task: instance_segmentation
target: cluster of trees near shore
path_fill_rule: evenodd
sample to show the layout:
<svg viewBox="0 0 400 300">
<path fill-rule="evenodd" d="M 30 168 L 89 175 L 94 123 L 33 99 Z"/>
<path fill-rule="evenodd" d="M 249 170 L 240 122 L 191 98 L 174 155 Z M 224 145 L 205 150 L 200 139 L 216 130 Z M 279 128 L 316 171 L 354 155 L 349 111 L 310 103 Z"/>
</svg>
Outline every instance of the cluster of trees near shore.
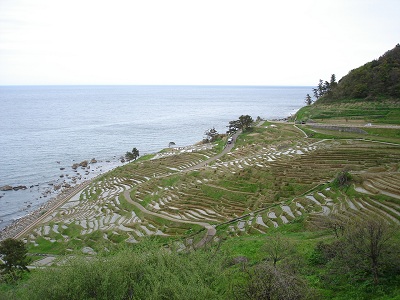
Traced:
<svg viewBox="0 0 400 300">
<path fill-rule="evenodd" d="M 125 159 L 128 161 L 135 160 L 139 157 L 139 151 L 135 146 L 130 153 L 128 150 L 125 155 Z"/>
<path fill-rule="evenodd" d="M 242 130 L 244 131 L 250 128 L 254 122 L 253 118 L 249 115 L 241 115 L 237 120 L 233 120 L 229 122 L 228 129 L 226 133 L 226 134 L 231 135 L 235 134 L 238 130 Z M 213 142 L 217 140 L 220 136 L 220 135 L 214 127 L 211 128 L 205 131 L 205 137 L 204 142 Z"/>
<path fill-rule="evenodd" d="M 307 93 L 305 100 L 306 105 L 310 105 L 314 102 L 322 97 L 332 95 L 333 91 L 336 87 L 337 85 L 336 78 L 335 74 L 332 74 L 331 77 L 330 82 L 320 79 L 318 84 L 316 88 L 313 88 L 313 94 L 315 98 L 315 100 L 313 100 L 311 96 Z"/>
</svg>

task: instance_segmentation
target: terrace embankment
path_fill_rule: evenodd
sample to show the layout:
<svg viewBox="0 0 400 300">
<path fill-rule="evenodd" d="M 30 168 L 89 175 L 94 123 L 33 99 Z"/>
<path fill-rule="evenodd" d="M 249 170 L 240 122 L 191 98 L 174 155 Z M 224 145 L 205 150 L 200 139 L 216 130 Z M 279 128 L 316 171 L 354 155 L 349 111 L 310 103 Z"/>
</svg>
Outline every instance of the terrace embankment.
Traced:
<svg viewBox="0 0 400 300">
<path fill-rule="evenodd" d="M 23 234 L 23 238 L 35 250 L 48 243 L 69 249 L 91 244 L 94 248 L 101 241 L 114 243 L 139 241 L 146 236 L 156 235 L 162 238 L 188 236 L 206 227 L 208 234 L 195 237 L 194 245 L 200 245 L 212 239 L 216 225 L 220 234 L 233 236 L 257 233 L 265 233 L 269 230 L 302 219 L 311 226 L 317 226 L 322 218 L 332 213 L 339 213 L 350 217 L 357 215 L 379 215 L 391 222 L 399 222 L 398 186 L 400 159 L 399 145 L 348 139 L 337 140 L 305 138 L 302 132 L 287 123 L 265 124 L 239 136 L 234 147 L 220 156 L 215 148 L 205 146 L 164 153 L 156 159 L 128 164 L 104 175 L 86 187 L 81 193 L 50 212 L 36 224 L 35 228 Z M 344 191 L 335 189 L 329 184 L 342 169 L 347 169 L 360 180 L 351 188 L 352 194 L 351 198 Z"/>
</svg>

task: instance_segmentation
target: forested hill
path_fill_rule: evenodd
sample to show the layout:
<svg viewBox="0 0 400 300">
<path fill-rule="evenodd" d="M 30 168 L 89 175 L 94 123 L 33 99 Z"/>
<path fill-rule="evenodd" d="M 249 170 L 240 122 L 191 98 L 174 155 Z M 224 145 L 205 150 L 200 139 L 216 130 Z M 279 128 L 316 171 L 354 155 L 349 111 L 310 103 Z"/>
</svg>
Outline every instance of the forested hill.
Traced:
<svg viewBox="0 0 400 300">
<path fill-rule="evenodd" d="M 331 90 L 331 92 L 320 98 L 318 102 L 327 102 L 338 99 L 342 100 L 347 99 L 372 99 L 387 98 L 400 100 L 400 44 L 397 44 L 393 49 L 388 51 L 379 58 L 379 59 L 371 61 L 360 67 L 352 70 L 338 82 L 337 86 Z"/>
</svg>

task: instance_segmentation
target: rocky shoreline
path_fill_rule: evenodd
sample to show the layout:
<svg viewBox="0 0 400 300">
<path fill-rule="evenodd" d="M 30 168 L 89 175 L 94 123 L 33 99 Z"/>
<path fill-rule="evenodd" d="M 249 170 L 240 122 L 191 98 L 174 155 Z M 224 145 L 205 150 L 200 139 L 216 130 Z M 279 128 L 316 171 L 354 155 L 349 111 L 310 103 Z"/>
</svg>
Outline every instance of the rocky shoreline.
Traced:
<svg viewBox="0 0 400 300">
<path fill-rule="evenodd" d="M 115 165 L 113 169 L 103 171 L 95 177 L 86 180 L 76 185 L 63 186 L 62 192 L 45 203 L 37 209 L 14 221 L 9 225 L 0 230 L 0 241 L 1 241 L 7 238 L 18 238 L 34 226 L 48 215 L 86 187 L 97 178 L 102 175 L 115 168 Z M 173 148 L 174 150 L 169 153 L 164 153 L 160 152 L 155 155 L 154 159 L 168 155 L 172 155 L 178 152 L 191 152 L 200 146 L 197 145 L 192 145 L 190 146 Z M 78 164 L 77 168 L 79 167 L 86 168 L 91 166 Z M 202 147 L 212 147 L 211 143 L 206 145 L 202 145 Z M 98 163 L 94 159 L 89 164 Z M 100 169 L 105 166 L 99 166 Z M 76 165 L 73 165 L 73 170 Z M 48 195 L 44 195 L 45 198 Z"/>
<path fill-rule="evenodd" d="M 14 221 L 9 225 L 4 228 L 0 231 L 0 241 L 9 238 L 14 238 L 18 237 L 21 233 L 29 228 L 35 224 L 47 213 L 52 211 L 64 203 L 75 195 L 80 191 L 91 183 L 95 179 L 91 179 L 69 188 L 65 190 L 60 194 L 46 202 L 46 203 L 34 211 L 25 216 L 18 219 Z"/>
<path fill-rule="evenodd" d="M 14 238 L 19 237 L 20 233 L 31 227 L 42 218 L 42 216 L 55 209 L 60 206 L 80 191 L 96 178 L 118 166 L 114 163 L 109 166 L 101 164 L 101 162 L 94 159 L 82 161 L 81 163 L 74 163 L 71 167 L 73 175 L 59 175 L 64 180 L 60 183 L 48 183 L 41 188 L 42 190 L 38 195 L 39 198 L 46 198 L 52 194 L 57 193 L 54 196 L 40 206 L 40 207 L 13 221 L 8 225 L 0 230 L 0 241 L 9 238 Z M 0 191 L 7 193 L 12 193 L 21 190 L 28 190 L 37 187 L 39 191 L 39 185 L 35 185 L 30 187 L 23 185 L 18 185 L 14 186 L 10 185 L 5 185 L 0 187 Z M 32 202 L 30 201 L 25 202 L 27 209 L 31 208 Z M 83 170 L 83 174 L 78 173 L 78 168 Z M 64 171 L 65 167 L 61 167 L 60 170 Z M 93 168 L 94 164 L 96 164 L 97 168 Z M 106 163 L 111 163 L 111 161 L 106 161 Z M 0 196 L 1 199 L 5 194 Z"/>
<path fill-rule="evenodd" d="M 0 232 L 20 221 L 22 219 L 28 217 L 33 214 L 37 214 L 32 210 L 41 208 L 48 202 L 66 193 L 83 182 L 90 180 L 115 168 L 124 164 L 115 156 L 108 160 L 97 160 L 94 158 L 70 165 L 63 165 L 57 160 L 59 172 L 55 172 L 53 179 L 49 181 L 43 182 L 37 184 L 33 183 L 25 184 L 21 183 L 4 185 L 4 182 L 0 187 L 0 200 L 2 201 L 0 209 L 4 209 L 0 215 Z M 23 211 L 26 215 L 24 216 L 21 214 Z"/>
</svg>

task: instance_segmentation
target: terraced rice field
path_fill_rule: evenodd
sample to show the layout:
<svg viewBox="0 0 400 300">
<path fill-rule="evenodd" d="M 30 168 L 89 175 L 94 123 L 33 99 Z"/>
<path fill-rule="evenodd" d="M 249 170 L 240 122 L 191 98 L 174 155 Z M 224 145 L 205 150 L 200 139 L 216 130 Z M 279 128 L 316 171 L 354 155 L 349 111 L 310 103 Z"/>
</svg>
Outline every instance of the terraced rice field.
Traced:
<svg viewBox="0 0 400 300">
<path fill-rule="evenodd" d="M 230 235 L 238 235 L 267 232 L 269 228 L 274 228 L 294 221 L 300 217 L 305 219 L 312 226 L 322 226 L 320 220 L 331 213 L 340 214 L 350 217 L 357 215 L 379 215 L 391 222 L 400 223 L 400 146 L 376 143 L 359 140 L 321 140 L 305 139 L 302 133 L 290 125 L 277 125 L 258 129 L 251 135 L 245 135 L 240 138 L 234 150 L 204 167 L 196 168 L 198 164 L 216 155 L 216 149 L 207 146 L 160 153 L 152 160 L 132 163 L 106 174 L 51 214 L 36 228 L 25 237 L 27 242 L 34 244 L 40 239 L 65 242 L 93 235 L 108 241 L 138 242 L 142 237 L 151 235 L 166 236 L 181 236 L 201 230 L 200 222 L 211 224 Z M 345 167 L 359 179 L 352 191 L 351 198 L 346 192 L 339 189 L 332 190 L 327 184 Z M 148 211 L 141 209 L 129 202 L 123 194 L 128 190 L 130 198 Z"/>
</svg>

